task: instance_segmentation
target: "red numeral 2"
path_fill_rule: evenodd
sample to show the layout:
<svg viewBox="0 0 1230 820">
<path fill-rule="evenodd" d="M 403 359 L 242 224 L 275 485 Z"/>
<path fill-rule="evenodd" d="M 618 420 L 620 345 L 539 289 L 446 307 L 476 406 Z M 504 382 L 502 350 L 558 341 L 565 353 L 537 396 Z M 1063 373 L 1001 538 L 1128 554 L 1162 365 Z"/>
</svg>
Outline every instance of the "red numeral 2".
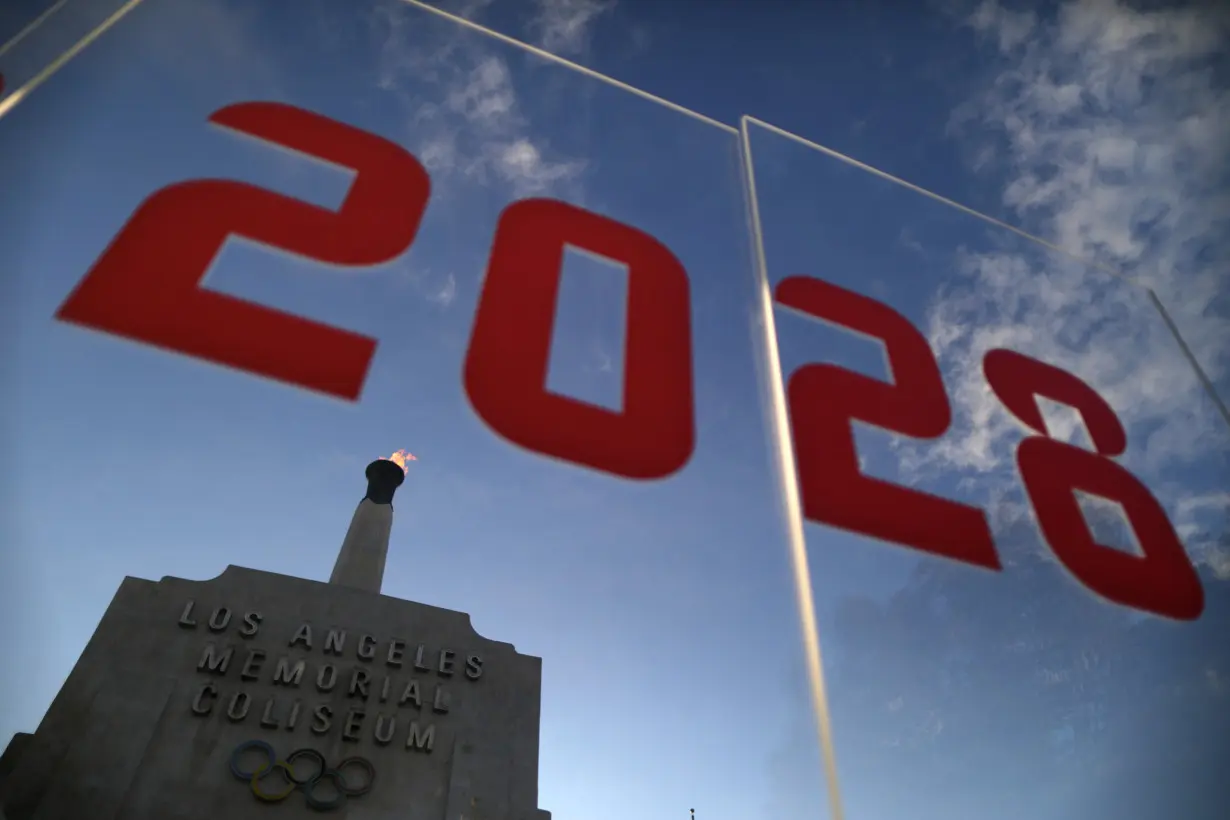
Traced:
<svg viewBox="0 0 1230 820">
<path fill-rule="evenodd" d="M 350 400 L 359 397 L 376 345 L 375 339 L 199 287 L 210 265 L 228 236 L 240 236 L 325 263 L 352 266 L 375 265 L 399 256 L 412 244 L 429 197 L 430 181 L 420 163 L 400 146 L 375 135 L 294 107 L 275 103 L 257 102 L 227 106 L 210 117 L 213 123 L 356 170 L 356 176 L 340 209 L 336 212 L 234 180 L 195 180 L 171 185 L 146 198 L 56 314 L 60 319 Z"/>
<path fill-rule="evenodd" d="M 776 287 L 777 303 L 882 340 L 895 383 L 889 384 L 830 364 L 809 364 L 798 369 L 789 380 L 789 401 L 804 511 L 810 519 L 996 570 L 1001 567 L 984 512 L 977 508 L 861 474 L 851 424 L 854 418 L 913 438 L 934 439 L 948 431 L 952 415 L 940 372 L 925 339 L 906 318 L 882 303 L 815 278 L 790 277 Z"/>
<path fill-rule="evenodd" d="M 883 340 L 895 382 L 891 385 L 832 365 L 812 364 L 799 368 L 789 380 L 789 406 L 805 515 L 811 520 L 996 570 L 1000 566 L 982 510 L 861 475 L 850 422 L 853 418 L 914 438 L 936 438 L 947 432 L 951 416 L 938 365 L 925 339 L 905 318 L 884 304 L 818 279 L 792 276 L 778 285 L 775 298 L 781 304 Z M 1063 564 L 1090 589 L 1115 602 L 1176 619 L 1193 620 L 1203 612 L 1203 594 L 1198 577 L 1161 505 L 1135 476 L 1110 459 L 1126 449 L 1126 435 L 1116 414 L 1091 387 L 1067 372 L 1008 350 L 993 350 L 985 356 L 984 371 L 992 390 L 1014 416 L 1041 435 L 1024 439 L 1017 449 L 1018 468 L 1045 540 Z M 1077 489 L 1122 503 L 1144 555 L 1135 557 L 1095 542 L 1074 495 Z M 1097 452 L 1091 452 L 1048 438 L 1035 396 L 1046 396 L 1081 412 Z"/>
</svg>

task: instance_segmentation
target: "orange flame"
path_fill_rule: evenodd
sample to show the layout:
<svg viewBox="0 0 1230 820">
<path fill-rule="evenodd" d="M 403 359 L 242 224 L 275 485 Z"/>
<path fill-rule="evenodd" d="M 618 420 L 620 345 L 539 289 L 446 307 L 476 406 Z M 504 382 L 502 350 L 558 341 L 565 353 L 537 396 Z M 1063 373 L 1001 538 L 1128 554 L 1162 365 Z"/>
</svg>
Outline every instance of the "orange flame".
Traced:
<svg viewBox="0 0 1230 820">
<path fill-rule="evenodd" d="M 390 456 L 386 457 L 381 457 L 380 460 L 389 460 L 393 462 L 403 469 L 403 472 L 408 472 L 408 467 L 407 462 L 417 460 L 416 456 L 408 452 L 404 449 L 399 449 Z"/>
</svg>

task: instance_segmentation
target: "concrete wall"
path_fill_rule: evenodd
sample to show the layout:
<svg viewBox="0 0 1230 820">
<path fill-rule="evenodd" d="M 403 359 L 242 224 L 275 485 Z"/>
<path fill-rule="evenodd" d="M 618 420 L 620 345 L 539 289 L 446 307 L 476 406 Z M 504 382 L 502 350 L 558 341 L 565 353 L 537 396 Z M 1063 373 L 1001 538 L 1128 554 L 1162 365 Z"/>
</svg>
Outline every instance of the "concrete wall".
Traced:
<svg viewBox="0 0 1230 820">
<path fill-rule="evenodd" d="M 377 775 L 370 793 L 350 799 L 331 816 L 415 820 L 546 820 L 550 815 L 536 809 L 541 661 L 477 635 L 464 614 L 318 582 L 233 567 L 210 581 L 126 579 L 37 731 L 10 758 L 0 778 L 0 804 L 8 820 L 234 820 L 317 817 L 299 788 L 274 807 L 259 800 L 228 768 L 234 748 L 247 740 L 265 741 L 281 760 L 300 747 L 320 751 L 329 767 L 357 754 L 371 761 Z M 310 777 L 317 767 L 306 754 L 291 769 L 300 779 Z M 279 770 L 259 784 L 276 793 L 286 781 Z M 259 764 L 262 755 L 255 750 L 239 756 L 243 769 Z M 353 787 L 366 779 L 357 767 L 342 770 Z M 324 798 L 333 793 L 327 779 L 318 792 Z"/>
</svg>

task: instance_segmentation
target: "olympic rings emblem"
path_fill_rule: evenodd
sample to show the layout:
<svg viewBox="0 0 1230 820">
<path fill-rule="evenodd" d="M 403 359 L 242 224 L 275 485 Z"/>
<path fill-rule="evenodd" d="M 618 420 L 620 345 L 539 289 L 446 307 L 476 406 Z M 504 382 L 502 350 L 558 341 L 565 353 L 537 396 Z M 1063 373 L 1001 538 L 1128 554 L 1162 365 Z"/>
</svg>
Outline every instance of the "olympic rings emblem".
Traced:
<svg viewBox="0 0 1230 820">
<path fill-rule="evenodd" d="M 229 764 L 230 772 L 239 780 L 248 782 L 254 797 L 264 802 L 281 802 L 297 790 L 302 790 L 307 805 L 317 811 L 328 811 L 339 807 L 350 798 L 365 795 L 373 788 L 376 775 L 374 765 L 365 758 L 356 756 L 344 759 L 334 767 L 328 767 L 322 754 L 314 749 L 300 748 L 290 753 L 285 759 L 279 760 L 271 745 L 263 741 L 249 740 L 238 745 L 231 754 Z M 243 753 L 252 750 L 260 751 L 265 757 L 264 763 L 250 772 L 241 768 L 239 759 Z M 311 760 L 316 764 L 310 776 L 304 777 L 296 772 L 296 761 Z M 360 769 L 364 776 L 359 786 L 352 786 L 346 775 L 346 769 Z M 333 797 L 320 797 L 319 788 L 326 781 L 331 783 L 336 793 Z M 279 787 L 267 781 L 279 772 L 283 782 Z"/>
</svg>

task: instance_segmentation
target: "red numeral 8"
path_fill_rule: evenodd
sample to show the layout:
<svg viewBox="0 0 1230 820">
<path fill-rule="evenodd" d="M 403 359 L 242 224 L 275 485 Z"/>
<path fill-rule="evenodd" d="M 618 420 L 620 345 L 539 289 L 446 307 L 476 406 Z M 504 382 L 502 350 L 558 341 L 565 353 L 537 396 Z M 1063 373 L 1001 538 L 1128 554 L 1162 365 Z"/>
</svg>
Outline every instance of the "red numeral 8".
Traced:
<svg viewBox="0 0 1230 820">
<path fill-rule="evenodd" d="M 1203 610 L 1203 591 L 1193 567 L 1162 506 L 1138 478 L 1110 458 L 1122 454 L 1126 446 L 1126 434 L 1116 414 L 1094 390 L 1072 374 L 1009 350 L 997 349 L 985 355 L 983 367 L 988 382 L 1005 407 L 1024 424 L 1041 434 L 1023 439 L 1016 452 L 1018 468 L 1044 538 L 1059 559 L 1083 584 L 1112 601 L 1175 619 L 1195 620 Z M 1095 542 L 1075 495 L 1076 489 L 1122 504 L 1143 554 L 1131 555 Z M 1064 403 L 1081 413 L 1096 453 L 1050 438 L 1035 399 L 1039 395 Z"/>
</svg>

